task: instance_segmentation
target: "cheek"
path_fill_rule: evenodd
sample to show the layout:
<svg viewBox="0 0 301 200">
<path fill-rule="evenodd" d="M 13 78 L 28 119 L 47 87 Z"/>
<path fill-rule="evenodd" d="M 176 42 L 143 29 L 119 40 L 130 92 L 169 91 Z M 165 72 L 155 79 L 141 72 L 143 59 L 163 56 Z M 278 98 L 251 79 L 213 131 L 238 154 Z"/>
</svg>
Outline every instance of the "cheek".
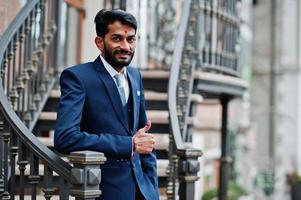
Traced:
<svg viewBox="0 0 301 200">
<path fill-rule="evenodd" d="M 136 46 L 136 43 L 135 43 L 131 45 L 131 49 L 135 50 Z"/>
</svg>

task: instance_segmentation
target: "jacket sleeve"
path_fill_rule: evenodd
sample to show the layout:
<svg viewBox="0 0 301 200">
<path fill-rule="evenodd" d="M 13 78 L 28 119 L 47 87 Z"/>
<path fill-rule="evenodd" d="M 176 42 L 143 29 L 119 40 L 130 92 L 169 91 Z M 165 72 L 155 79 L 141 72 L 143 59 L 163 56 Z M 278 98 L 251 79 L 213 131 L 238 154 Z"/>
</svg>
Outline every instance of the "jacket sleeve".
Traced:
<svg viewBox="0 0 301 200">
<path fill-rule="evenodd" d="M 60 79 L 61 95 L 55 130 L 54 141 L 54 146 L 56 150 L 62 153 L 69 153 L 74 151 L 87 150 L 102 152 L 108 155 L 116 157 L 131 157 L 132 149 L 132 140 L 131 136 L 121 136 L 116 134 L 104 133 L 89 133 L 82 131 L 80 127 L 86 94 L 84 86 L 79 78 L 70 70 L 67 69 L 62 72 Z"/>
<path fill-rule="evenodd" d="M 153 184 L 157 191 L 158 193 L 158 182 L 157 171 L 156 154 L 155 149 L 149 154 L 140 154 L 140 159 L 142 167 L 145 176 L 146 175 L 148 177 Z M 140 74 L 140 86 L 141 92 L 140 107 L 139 120 L 138 129 L 144 127 L 147 121 L 147 118 L 145 110 L 145 102 L 144 91 L 141 76 Z"/>
</svg>

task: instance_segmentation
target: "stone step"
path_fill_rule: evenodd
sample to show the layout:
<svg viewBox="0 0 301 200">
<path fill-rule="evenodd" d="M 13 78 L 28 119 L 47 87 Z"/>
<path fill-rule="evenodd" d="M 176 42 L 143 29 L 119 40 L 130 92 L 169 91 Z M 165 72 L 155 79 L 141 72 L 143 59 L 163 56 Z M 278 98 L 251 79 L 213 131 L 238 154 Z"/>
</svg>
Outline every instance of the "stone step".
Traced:
<svg viewBox="0 0 301 200">
<path fill-rule="evenodd" d="M 144 92 L 145 96 L 145 100 L 154 101 L 166 101 L 168 100 L 168 96 L 167 93 L 154 91 L 149 90 L 145 90 Z M 203 102 L 203 97 L 199 94 L 191 94 L 191 100 L 199 103 Z M 59 89 L 53 89 L 50 93 L 49 98 L 60 98 L 60 96 L 61 94 Z M 213 101 L 212 99 L 211 101 Z"/>
<path fill-rule="evenodd" d="M 168 109 L 167 98 L 167 94 L 162 92 L 157 92 L 153 91 L 145 90 L 144 95 L 145 93 L 146 109 L 149 110 L 166 110 Z M 44 108 L 44 111 L 57 111 L 59 102 L 59 99 L 61 94 L 59 89 L 55 89 L 53 90 L 52 90 Z"/>
<path fill-rule="evenodd" d="M 156 110 L 149 110 L 145 112 L 148 118 L 152 123 L 153 124 L 168 124 L 169 122 L 169 113 L 168 111 Z M 41 112 L 39 116 L 39 120 L 46 121 L 51 121 L 55 122 L 56 121 L 57 113 L 55 112 Z M 188 119 L 188 123 L 189 125 L 193 125 L 197 122 L 195 117 L 189 117 Z"/>
<path fill-rule="evenodd" d="M 167 101 L 167 93 L 158 92 L 154 91 L 146 90 L 144 92 L 145 96 L 146 101 L 147 100 L 162 101 Z M 60 98 L 61 93 L 59 89 L 53 89 L 50 93 L 49 98 L 56 98 L 56 99 Z"/>
<path fill-rule="evenodd" d="M 168 110 L 168 96 L 166 92 L 158 92 L 149 90 L 145 90 L 144 94 L 145 94 L 146 105 L 146 109 L 149 110 Z M 61 94 L 59 89 L 55 89 L 51 91 L 49 98 L 44 108 L 44 111 L 57 111 L 58 107 L 59 99 Z M 191 101 L 195 103 L 201 103 L 203 100 L 202 96 L 199 94 L 191 94 Z"/>
<path fill-rule="evenodd" d="M 143 81 L 143 85 L 145 89 L 146 90 L 150 90 L 160 92 L 167 92 L 167 88 L 169 76 L 169 71 L 159 70 L 142 70 L 141 73 Z"/>
<path fill-rule="evenodd" d="M 146 113 L 149 120 L 151 120 L 152 124 L 152 129 L 151 127 L 150 133 L 164 133 L 169 132 L 169 115 L 168 111 L 160 110 L 147 110 Z M 47 130 L 51 130 L 54 128 L 57 114 L 56 112 L 41 112 L 39 118 L 39 120 L 34 130 L 34 132 L 38 133 L 40 131 Z M 189 117 L 188 121 L 188 125 L 194 126 L 194 125 L 198 124 L 198 122 L 197 118 L 193 117 Z"/>
</svg>

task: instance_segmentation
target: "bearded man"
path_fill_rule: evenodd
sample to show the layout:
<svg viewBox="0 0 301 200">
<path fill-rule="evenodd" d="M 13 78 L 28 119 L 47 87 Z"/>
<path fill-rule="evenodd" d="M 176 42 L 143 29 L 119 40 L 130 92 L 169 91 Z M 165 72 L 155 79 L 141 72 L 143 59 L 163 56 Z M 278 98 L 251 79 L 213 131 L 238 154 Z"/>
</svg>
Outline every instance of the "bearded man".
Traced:
<svg viewBox="0 0 301 200">
<path fill-rule="evenodd" d="M 135 52 L 136 42 L 137 21 L 133 15 L 121 10 L 100 10 L 95 17 L 96 33 L 95 43 L 101 54 L 92 62 L 82 64 L 66 68 L 62 73 L 60 79 L 61 95 L 55 131 L 54 144 L 57 151 L 64 153 L 82 150 L 89 150 L 103 152 L 107 158 L 105 164 L 101 165 L 102 173 L 102 180 L 100 186 L 102 193 L 99 199 L 108 200 L 138 200 L 142 199 L 149 200 L 158 200 L 158 181 L 156 169 L 156 157 L 154 147 L 155 142 L 152 134 L 146 133 L 151 128 L 151 122 L 146 118 L 144 92 L 140 72 L 136 69 L 129 66 Z"/>
</svg>

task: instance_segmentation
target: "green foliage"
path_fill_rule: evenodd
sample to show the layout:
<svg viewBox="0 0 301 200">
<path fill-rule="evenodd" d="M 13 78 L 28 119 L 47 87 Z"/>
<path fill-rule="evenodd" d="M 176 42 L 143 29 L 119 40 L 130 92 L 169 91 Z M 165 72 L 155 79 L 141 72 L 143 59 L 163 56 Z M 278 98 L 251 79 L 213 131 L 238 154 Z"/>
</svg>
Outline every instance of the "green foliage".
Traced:
<svg viewBox="0 0 301 200">
<path fill-rule="evenodd" d="M 247 194 L 247 192 L 240 186 L 237 183 L 231 182 L 229 184 L 228 196 L 228 200 L 238 200 L 239 198 L 240 197 Z M 215 187 L 214 189 L 209 190 L 203 195 L 202 200 L 212 200 L 218 197 L 218 191 Z"/>
<path fill-rule="evenodd" d="M 256 185 L 264 191 L 265 195 L 269 196 L 270 195 L 273 193 L 274 189 L 274 177 L 273 173 L 265 172 L 261 172 L 263 173 L 259 173 L 256 178 Z"/>
<path fill-rule="evenodd" d="M 203 198 L 202 196 L 202 200 L 211 200 L 217 197 L 218 195 L 218 191 L 215 187 L 214 189 L 211 189 L 204 193 Z"/>
</svg>

